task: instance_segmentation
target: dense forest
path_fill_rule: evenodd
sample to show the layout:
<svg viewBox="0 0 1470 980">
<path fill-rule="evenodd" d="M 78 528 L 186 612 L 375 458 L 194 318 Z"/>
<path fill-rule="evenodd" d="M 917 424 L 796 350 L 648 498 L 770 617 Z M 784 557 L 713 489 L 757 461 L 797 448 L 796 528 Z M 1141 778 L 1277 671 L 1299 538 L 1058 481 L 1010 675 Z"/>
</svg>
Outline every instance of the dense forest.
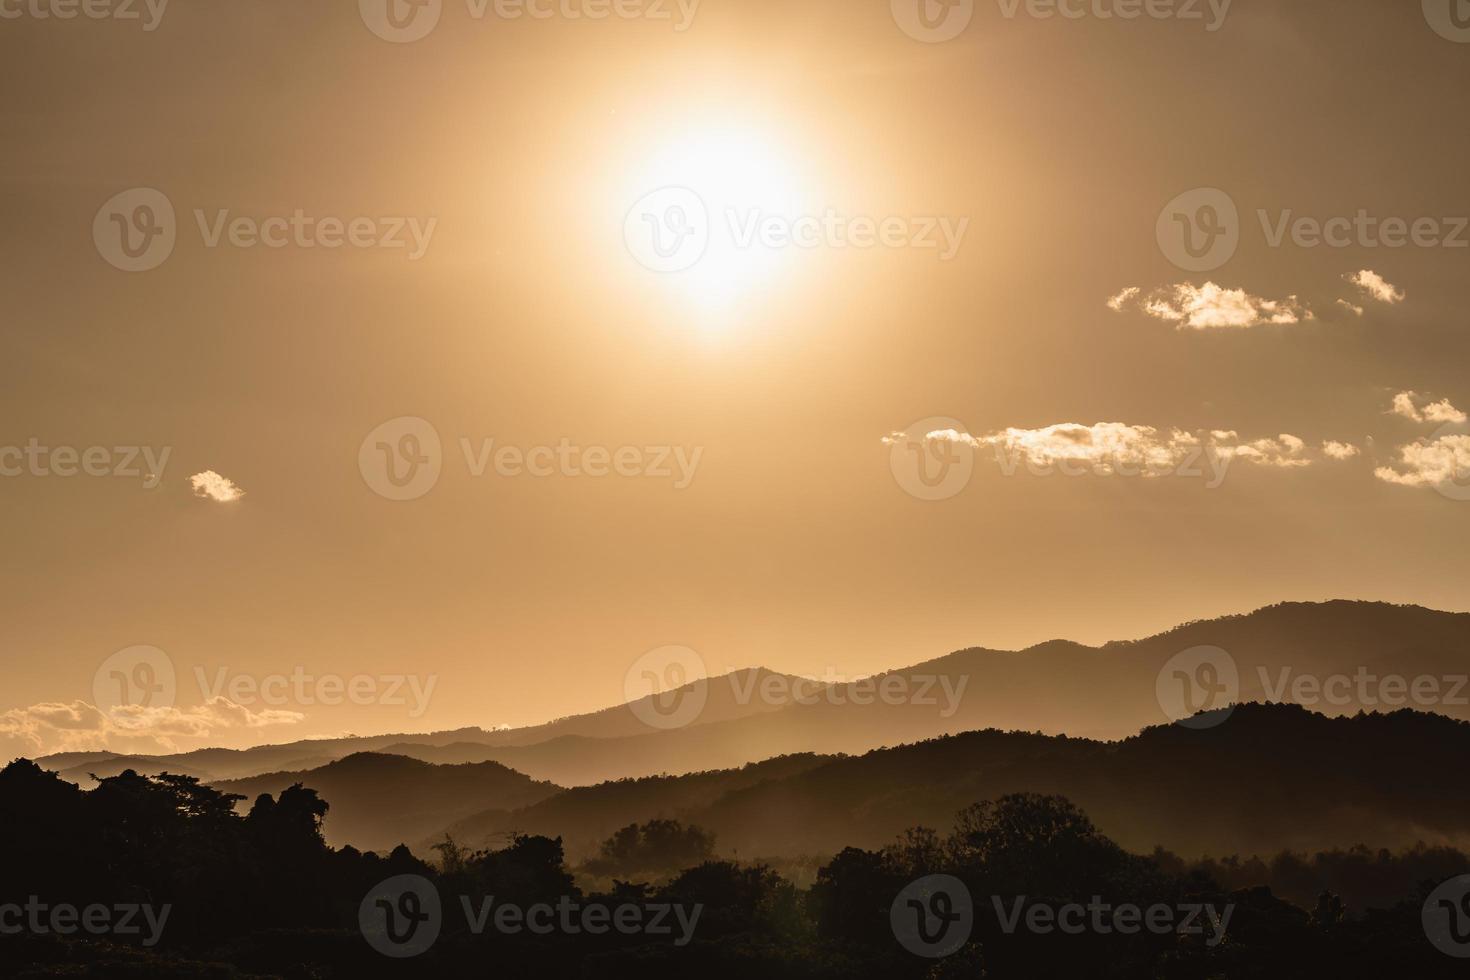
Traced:
<svg viewBox="0 0 1470 980">
<path fill-rule="evenodd" d="M 496 848 L 471 851 L 446 838 L 428 855 L 399 846 L 386 855 L 327 846 L 321 829 L 330 807 L 312 788 L 296 786 L 257 798 L 242 815 L 234 798 L 186 776 L 112 775 L 88 793 L 23 759 L 0 771 L 0 973 L 5 976 L 346 977 L 376 976 L 655 977 L 1098 977 L 1463 976 L 1465 962 L 1445 952 L 1470 952 L 1469 858 L 1448 847 L 1188 861 L 1167 852 L 1131 854 L 1101 833 L 1083 811 L 1062 796 L 1027 793 L 974 802 L 942 829 L 914 827 L 880 849 L 843 848 L 823 863 L 810 887 L 802 889 L 762 862 L 720 859 L 712 833 L 670 820 L 629 825 L 608 838 L 595 856 L 569 866 L 560 839 L 513 833 Z"/>
</svg>

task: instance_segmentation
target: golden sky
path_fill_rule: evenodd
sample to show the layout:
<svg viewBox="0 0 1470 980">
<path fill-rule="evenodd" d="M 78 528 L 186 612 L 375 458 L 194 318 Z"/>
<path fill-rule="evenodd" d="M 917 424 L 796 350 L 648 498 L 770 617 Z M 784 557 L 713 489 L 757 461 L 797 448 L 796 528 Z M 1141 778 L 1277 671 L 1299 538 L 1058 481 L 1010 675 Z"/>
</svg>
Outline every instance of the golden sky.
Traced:
<svg viewBox="0 0 1470 980">
<path fill-rule="evenodd" d="M 0 750 L 68 747 L 237 745 L 322 734 L 530 723 L 620 701 L 630 664 L 670 643 L 695 649 L 711 672 L 752 664 L 812 675 L 858 676 L 969 646 L 1013 648 L 1060 636 L 1096 643 L 1285 599 L 1372 598 L 1463 610 L 1470 563 L 1467 298 L 1470 36 L 1425 4 L 1327 0 L 1162 3 L 1130 20 L 1128 0 L 1042 5 L 993 0 L 908 10 L 906 0 L 633 2 L 570 0 L 523 5 L 452 0 L 384 20 L 372 1 L 131 4 L 141 17 L 52 17 L 51 0 L 0 0 L 0 267 L 5 271 L 2 520 Z M 305 675 L 435 678 L 428 704 L 214 703 L 197 679 Z M 110 738 L 92 719 L 99 664 L 139 644 L 163 650 L 177 677 L 171 713 L 142 720 L 139 739 Z M 26 446 L 107 449 L 105 468 L 169 453 L 157 477 L 64 475 L 66 454 L 33 472 Z M 970 454 L 970 479 L 927 500 L 901 468 L 917 452 Z M 372 471 L 394 454 L 422 456 L 438 476 L 427 489 Z M 665 272 L 654 235 L 708 241 L 692 267 Z"/>
</svg>

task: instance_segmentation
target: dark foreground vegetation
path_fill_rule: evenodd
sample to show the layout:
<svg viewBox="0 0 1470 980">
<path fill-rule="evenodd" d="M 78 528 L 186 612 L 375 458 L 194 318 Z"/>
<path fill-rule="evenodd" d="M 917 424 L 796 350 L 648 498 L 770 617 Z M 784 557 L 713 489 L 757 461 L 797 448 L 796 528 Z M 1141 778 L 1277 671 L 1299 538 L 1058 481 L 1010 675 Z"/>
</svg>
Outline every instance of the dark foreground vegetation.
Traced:
<svg viewBox="0 0 1470 980">
<path fill-rule="evenodd" d="M 395 976 L 842 978 L 1316 977 L 1465 976 L 1468 962 L 1443 953 L 1427 937 L 1423 911 L 1432 890 L 1470 869 L 1466 856 L 1454 850 L 1420 848 L 1397 854 L 1359 850 L 1315 855 L 1189 863 L 1164 852 L 1131 855 L 1097 832 L 1087 816 L 1062 797 L 1022 794 L 970 806 L 945 833 L 916 827 L 882 850 L 843 849 L 822 867 L 813 886 L 802 891 L 762 864 L 716 860 L 710 835 L 668 820 L 623 829 L 586 865 L 568 869 L 560 840 L 517 834 L 497 850 L 468 852 L 446 839 L 431 865 L 401 846 L 385 856 L 326 846 L 321 828 L 329 806 L 309 787 L 260 796 L 242 818 L 233 799 L 188 777 L 117 775 L 87 793 L 24 760 L 0 772 L 0 973 L 7 977 L 340 977 Z M 1120 929 L 1111 909 L 1160 909 L 1158 928 Z M 1083 929 L 1063 931 L 1048 912 L 1074 903 Z M 403 881 L 416 882 L 420 894 L 405 896 Z"/>
</svg>

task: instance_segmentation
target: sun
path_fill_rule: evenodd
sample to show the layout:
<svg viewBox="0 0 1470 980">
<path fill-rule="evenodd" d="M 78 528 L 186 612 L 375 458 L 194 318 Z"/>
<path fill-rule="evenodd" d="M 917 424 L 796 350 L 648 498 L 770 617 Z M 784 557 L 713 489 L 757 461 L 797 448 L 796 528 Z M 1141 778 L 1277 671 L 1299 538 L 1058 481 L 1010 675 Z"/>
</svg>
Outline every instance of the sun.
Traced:
<svg viewBox="0 0 1470 980">
<path fill-rule="evenodd" d="M 655 274 L 707 323 L 735 316 L 775 285 L 796 264 L 798 248 L 765 233 L 772 226 L 779 227 L 810 211 L 800 176 L 784 144 L 759 127 L 729 125 L 692 130 L 642 156 L 632 169 L 628 197 L 631 204 L 625 218 L 625 239 L 636 261 Z"/>
</svg>

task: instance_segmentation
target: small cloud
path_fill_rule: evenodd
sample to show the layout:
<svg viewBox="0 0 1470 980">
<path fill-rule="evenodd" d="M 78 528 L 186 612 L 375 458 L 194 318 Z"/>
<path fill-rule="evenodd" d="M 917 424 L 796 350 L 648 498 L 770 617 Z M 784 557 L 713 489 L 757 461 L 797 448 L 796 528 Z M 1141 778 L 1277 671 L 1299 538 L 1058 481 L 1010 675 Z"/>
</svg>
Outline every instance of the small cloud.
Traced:
<svg viewBox="0 0 1470 980">
<path fill-rule="evenodd" d="M 1361 452 L 1360 448 L 1351 444 L 1331 440 L 1323 442 L 1322 451 L 1324 455 L 1333 460 L 1346 460 L 1358 456 Z"/>
<path fill-rule="evenodd" d="M 1037 429 L 1010 428 L 979 435 L 948 429 L 925 433 L 924 440 L 962 445 L 978 450 L 992 447 L 1010 468 L 1022 462 L 1041 467 L 1069 464 L 1088 467 L 1099 474 L 1132 471 L 1148 476 L 1160 476 L 1209 454 L 1216 458 L 1276 468 L 1308 467 L 1314 462 L 1307 453 L 1304 440 L 1289 434 L 1243 442 L 1235 431 L 1216 431 L 1201 435 L 1180 430 L 1116 423 L 1062 423 Z M 887 446 L 907 440 L 907 436 L 897 431 L 881 440 Z"/>
<path fill-rule="evenodd" d="M 1268 325 L 1290 325 L 1315 318 L 1310 308 L 1293 295 L 1281 300 L 1271 300 L 1249 294 L 1243 289 L 1229 289 L 1207 281 L 1203 286 L 1181 283 L 1159 288 L 1145 295 L 1132 286 L 1108 300 L 1108 307 L 1119 313 L 1134 300 L 1146 315 L 1174 323 L 1181 330 L 1239 329 Z"/>
<path fill-rule="evenodd" d="M 1391 412 L 1419 423 L 1463 423 L 1470 419 L 1468 415 L 1454 406 L 1447 398 L 1433 403 L 1422 404 L 1427 400 L 1414 391 L 1403 391 L 1394 396 Z"/>
<path fill-rule="evenodd" d="M 1217 432 L 1212 433 L 1212 450 L 1221 457 L 1228 459 L 1238 459 L 1261 465 L 1282 468 L 1292 468 L 1310 466 L 1313 461 L 1304 455 L 1306 444 L 1301 438 L 1288 434 L 1282 434 L 1274 439 L 1260 439 L 1248 442 L 1239 442 L 1236 432 Z"/>
<path fill-rule="evenodd" d="M 1115 312 L 1121 312 L 1127 304 L 1137 297 L 1141 292 L 1141 288 L 1135 286 L 1125 288 L 1107 301 L 1107 306 Z"/>
<path fill-rule="evenodd" d="M 193 475 L 189 478 L 196 497 L 206 498 L 219 502 L 226 503 L 239 500 L 246 492 L 231 480 L 212 470 L 207 470 Z"/>
<path fill-rule="evenodd" d="M 1337 304 L 1353 314 L 1360 317 L 1364 315 L 1365 309 L 1361 306 L 1344 299 L 1337 299 Z"/>
<path fill-rule="evenodd" d="M 1365 269 L 1343 277 L 1348 281 L 1359 287 L 1363 291 L 1377 301 L 1392 305 L 1404 301 L 1406 294 L 1372 270 Z"/>
</svg>

